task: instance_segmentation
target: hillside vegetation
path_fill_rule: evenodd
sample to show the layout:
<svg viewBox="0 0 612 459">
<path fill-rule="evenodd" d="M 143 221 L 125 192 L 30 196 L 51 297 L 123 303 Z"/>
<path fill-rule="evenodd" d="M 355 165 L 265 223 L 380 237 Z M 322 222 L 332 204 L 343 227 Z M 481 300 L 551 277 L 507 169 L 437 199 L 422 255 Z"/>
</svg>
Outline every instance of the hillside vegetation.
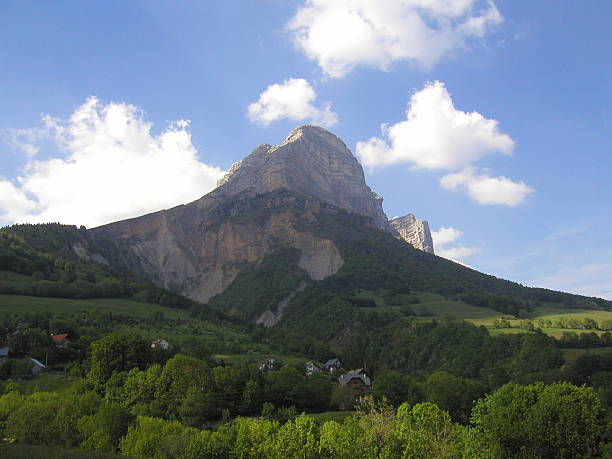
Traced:
<svg viewBox="0 0 612 459">
<path fill-rule="evenodd" d="M 0 435 L 18 443 L 1 446 L 0 454 L 52 457 L 99 457 L 57 448 L 73 448 L 138 457 L 311 457 L 418 457 L 425 450 L 430 457 L 521 457 L 527 447 L 532 457 L 599 457 L 609 451 L 605 420 L 612 408 L 612 335 L 606 331 L 610 302 L 540 289 L 531 289 L 483 274 L 417 250 L 371 226 L 362 218 L 328 207 L 301 229 L 334 240 L 345 262 L 338 273 L 320 282 L 310 281 L 298 266 L 299 252 L 280 247 L 260 263 L 244 270 L 227 290 L 204 306 L 132 278 L 124 260 L 116 267 L 78 257 L 71 248 L 78 243 L 109 261 L 115 252 L 79 228 L 56 225 L 27 225 L 0 230 L 3 262 L 0 281 L 0 346 L 11 347 L 10 359 L 0 365 Z M 336 356 L 348 368 L 364 368 L 375 383 L 370 397 L 355 411 L 355 395 L 338 384 L 334 373 L 304 374 L 306 361 L 324 362 Z M 268 329 L 250 322 L 266 310 L 273 311 L 282 299 L 290 299 L 278 325 Z M 42 376 L 32 376 L 26 356 L 46 362 L 51 372 Z M 250 217 L 269 211 L 263 198 L 249 204 Z M 50 335 L 68 333 L 71 342 L 58 347 Z M 152 339 L 168 339 L 171 349 L 150 348 Z M 273 368 L 260 371 L 260 365 L 267 356 L 275 359 Z"/>
</svg>

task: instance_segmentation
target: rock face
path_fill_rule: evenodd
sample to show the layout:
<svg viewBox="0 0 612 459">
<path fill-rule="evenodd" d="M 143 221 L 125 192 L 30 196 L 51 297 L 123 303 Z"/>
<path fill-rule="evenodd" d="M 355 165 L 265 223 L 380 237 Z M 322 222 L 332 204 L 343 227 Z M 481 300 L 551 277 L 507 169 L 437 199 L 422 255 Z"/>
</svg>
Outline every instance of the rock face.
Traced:
<svg viewBox="0 0 612 459">
<path fill-rule="evenodd" d="M 372 218 L 374 224 L 386 230 L 391 230 L 382 206 L 383 199 L 371 190 L 366 184 L 362 167 L 343 142 L 332 133 L 320 127 L 308 125 L 295 128 L 281 145 L 275 146 L 264 144 L 257 147 L 248 157 L 233 165 L 225 176 L 218 183 L 218 187 L 213 193 L 235 194 L 248 189 L 255 194 L 259 194 L 283 188 L 299 192 L 307 196 L 312 196 L 346 210 Z"/>
<path fill-rule="evenodd" d="M 197 301 L 204 302 L 227 287 L 241 270 L 263 260 L 264 256 L 278 248 L 291 247 L 300 250 L 299 266 L 307 272 L 312 279 L 320 280 L 338 271 L 344 262 L 339 251 L 332 241 L 296 229 L 302 224 L 310 223 L 319 209 L 318 202 L 307 202 L 301 205 L 291 203 L 291 198 L 272 198 L 265 203 L 266 211 L 264 217 L 253 220 L 237 218 L 244 212 L 249 212 L 248 198 L 242 197 L 218 207 L 209 202 L 197 201 L 191 204 L 103 226 L 92 230 L 95 234 L 115 241 L 121 250 L 130 251 L 130 258 L 135 258 L 139 261 L 138 271 L 143 272 L 156 284 L 178 292 Z"/>
<path fill-rule="evenodd" d="M 373 225 L 397 235 L 382 209 L 382 199 L 367 186 L 361 166 L 343 142 L 330 132 L 315 126 L 302 126 L 293 130 L 283 143 L 277 146 L 261 145 L 242 161 L 233 165 L 214 190 L 192 203 L 91 229 L 93 233 L 113 241 L 129 265 L 148 280 L 198 301 L 204 302 L 225 289 L 244 268 L 260 263 L 265 255 L 279 248 L 291 247 L 300 250 L 299 266 L 314 280 L 320 280 L 338 271 L 343 263 L 340 252 L 332 241 L 301 230 L 300 225 L 314 221 L 320 208 L 328 204 L 368 217 Z M 412 232 L 424 242 L 429 241 L 428 251 L 433 251 L 427 223 L 420 230 Z M 270 196 L 264 205 L 267 210 L 253 218 L 255 200 L 261 205 L 261 196 Z M 292 203 L 291 192 L 306 198 Z M 290 190 L 285 195 L 278 190 Z"/>
<path fill-rule="evenodd" d="M 390 224 L 394 230 L 398 233 L 401 238 L 416 248 L 429 253 L 434 253 L 433 243 L 428 223 L 427 221 L 417 219 L 414 215 L 408 213 L 407 215 L 390 220 Z"/>
</svg>

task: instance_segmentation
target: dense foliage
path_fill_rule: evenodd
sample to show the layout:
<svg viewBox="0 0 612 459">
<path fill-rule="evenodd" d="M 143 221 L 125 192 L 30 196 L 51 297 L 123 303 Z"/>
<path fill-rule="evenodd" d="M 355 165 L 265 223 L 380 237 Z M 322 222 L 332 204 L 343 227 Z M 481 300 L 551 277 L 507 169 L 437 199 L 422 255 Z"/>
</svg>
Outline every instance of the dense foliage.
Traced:
<svg viewBox="0 0 612 459">
<path fill-rule="evenodd" d="M 208 305 L 215 309 L 250 320 L 254 320 L 266 310 L 276 313 L 279 302 L 289 297 L 308 279 L 307 274 L 297 266 L 300 254 L 297 249 L 288 248 L 278 250 L 265 257 L 259 265 L 252 267 L 241 272 L 233 282 L 233 287 L 214 297 L 209 301 Z"/>
<path fill-rule="evenodd" d="M 213 430 L 202 430 L 179 421 L 135 413 L 123 404 L 109 401 L 79 385 L 64 394 L 35 393 L 27 397 L 13 391 L 0 397 L 0 433 L 5 437 L 25 443 L 66 447 L 78 447 L 94 451 L 119 451 L 122 455 L 145 458 L 358 458 L 533 458 L 597 458 L 609 451 L 603 414 L 596 396 L 591 389 L 564 383 L 547 385 L 540 384 L 521 386 L 509 384 L 479 401 L 473 411 L 470 424 L 464 426 L 453 422 L 447 412 L 432 403 L 403 403 L 396 409 L 389 405 L 366 400 L 353 415 L 346 417 L 343 422 L 329 421 L 320 424 L 312 417 L 303 414 L 282 422 L 274 419 L 241 417 L 221 423 Z"/>
</svg>

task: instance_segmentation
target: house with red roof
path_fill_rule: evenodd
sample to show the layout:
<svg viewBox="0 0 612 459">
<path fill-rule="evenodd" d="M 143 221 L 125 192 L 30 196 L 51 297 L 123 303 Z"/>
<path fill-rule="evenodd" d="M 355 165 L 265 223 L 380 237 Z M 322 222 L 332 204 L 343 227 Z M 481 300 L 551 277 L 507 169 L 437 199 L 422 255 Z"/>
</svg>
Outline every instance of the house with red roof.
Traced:
<svg viewBox="0 0 612 459">
<path fill-rule="evenodd" d="M 55 345 L 64 345 L 70 342 L 71 336 L 68 334 L 51 334 L 51 338 Z"/>
</svg>

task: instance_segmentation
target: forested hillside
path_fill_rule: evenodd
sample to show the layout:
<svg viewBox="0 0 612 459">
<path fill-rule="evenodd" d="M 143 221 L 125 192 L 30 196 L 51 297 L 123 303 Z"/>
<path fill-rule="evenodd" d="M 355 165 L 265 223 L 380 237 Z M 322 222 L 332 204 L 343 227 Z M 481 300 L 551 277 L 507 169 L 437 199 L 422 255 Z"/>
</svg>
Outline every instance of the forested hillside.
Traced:
<svg viewBox="0 0 612 459">
<path fill-rule="evenodd" d="M 125 268 L 129 261 L 118 253 L 113 245 L 99 238 L 95 238 L 82 227 L 57 224 L 23 224 L 0 229 L 0 293 L 51 297 L 74 298 L 111 298 L 116 297 L 133 298 L 141 301 L 161 304 L 165 306 L 186 309 L 194 307 L 196 303 L 174 292 L 140 281 L 143 277 Z M 24 276 L 15 276 L 10 273 L 18 273 Z"/>
<path fill-rule="evenodd" d="M 0 230 L 0 311 L 4 310 L 0 330 L 0 346 L 10 349 L 10 357 L 0 365 L 0 435 L 18 443 L 121 453 L 136 457 L 426 457 L 454 458 L 467 457 L 606 457 L 610 434 L 605 425 L 612 406 L 612 344 L 608 301 L 524 286 L 490 276 L 418 250 L 370 224 L 369 220 L 325 204 L 313 218 L 301 220 L 299 229 L 334 242 L 344 261 L 338 273 L 314 282 L 299 265 L 299 250 L 280 246 L 258 263 L 246 267 L 225 291 L 204 305 L 147 283 L 125 251 L 82 228 L 60 225 L 18 225 Z M 222 218 L 256 220 L 274 212 L 298 212 L 310 199 L 284 190 L 229 204 L 242 210 Z M 340 385 L 336 373 L 306 371 L 306 362 L 317 365 L 337 357 L 345 370 L 360 368 L 374 381 L 368 396 L 357 403 L 354 393 Z M 575 311 L 593 314 L 582 319 L 537 319 L 539 311 Z M 475 311 L 498 314 L 492 329 L 466 317 Z M 276 314 L 280 322 L 269 328 L 253 322 L 267 311 Z M 33 377 L 29 358 L 46 363 L 51 374 Z M 150 344 L 162 336 L 173 344 L 167 349 L 153 349 Z M 543 332 L 554 325 L 568 331 L 556 338 Z M 67 333 L 69 342 L 58 345 L 51 336 Z M 273 365 L 261 366 L 271 357 Z"/>
</svg>

